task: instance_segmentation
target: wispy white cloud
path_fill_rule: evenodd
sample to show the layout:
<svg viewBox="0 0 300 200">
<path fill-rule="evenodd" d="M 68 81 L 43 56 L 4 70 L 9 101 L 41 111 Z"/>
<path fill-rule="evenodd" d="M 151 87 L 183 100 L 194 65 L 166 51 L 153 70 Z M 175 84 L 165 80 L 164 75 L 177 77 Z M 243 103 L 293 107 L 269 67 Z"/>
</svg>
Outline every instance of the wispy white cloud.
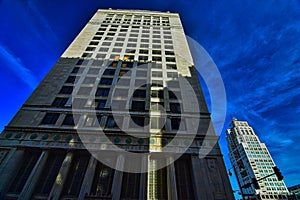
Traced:
<svg viewBox="0 0 300 200">
<path fill-rule="evenodd" d="M 37 83 L 36 79 L 29 69 L 26 67 L 18 57 L 8 51 L 4 46 L 0 45 L 0 56 L 1 62 L 4 62 L 5 66 L 9 67 L 10 70 L 14 72 L 15 76 L 16 76 L 19 78 L 31 88 L 33 89 L 36 87 Z"/>
</svg>

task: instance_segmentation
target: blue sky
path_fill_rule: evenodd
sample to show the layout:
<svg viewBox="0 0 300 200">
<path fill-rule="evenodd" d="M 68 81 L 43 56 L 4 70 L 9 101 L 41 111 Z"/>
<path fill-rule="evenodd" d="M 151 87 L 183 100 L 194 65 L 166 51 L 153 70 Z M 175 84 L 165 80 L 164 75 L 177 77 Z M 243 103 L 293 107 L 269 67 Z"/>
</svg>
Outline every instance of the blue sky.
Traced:
<svg viewBox="0 0 300 200">
<path fill-rule="evenodd" d="M 229 128 L 230 114 L 242 120 L 247 120 L 253 127 L 261 141 L 265 142 L 273 158 L 285 177 L 286 186 L 291 186 L 300 183 L 299 165 L 300 142 L 300 108 L 299 104 L 300 98 L 300 2 L 291 0 L 268 1 L 252 0 L 212 1 L 178 0 L 127 1 L 109 0 L 75 0 L 55 1 L 21 0 L 23 1 L 0 0 L 0 22 L 1 26 L 0 37 L 0 64 L 1 70 L 0 79 L 2 83 L 0 87 L 1 94 L 0 115 L 0 131 L 6 125 L 75 37 L 98 8 L 143 9 L 179 12 L 187 35 L 201 44 L 211 56 L 219 69 L 225 85 L 227 100 L 227 116 L 225 126 L 221 135 L 220 144 L 225 157 L 226 165 L 230 166 L 227 156 L 227 149 L 225 139 L 225 129 Z M 218 113 L 212 113 L 213 119 L 218 121 Z"/>
</svg>

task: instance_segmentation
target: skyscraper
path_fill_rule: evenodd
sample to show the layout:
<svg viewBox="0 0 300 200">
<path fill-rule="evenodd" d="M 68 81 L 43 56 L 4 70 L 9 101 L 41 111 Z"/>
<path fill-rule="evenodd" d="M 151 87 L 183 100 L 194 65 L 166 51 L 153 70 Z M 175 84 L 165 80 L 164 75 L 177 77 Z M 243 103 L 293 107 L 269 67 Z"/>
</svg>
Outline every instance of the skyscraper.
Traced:
<svg viewBox="0 0 300 200">
<path fill-rule="evenodd" d="M 267 199 L 286 199 L 287 197 L 288 191 L 285 185 L 284 181 L 279 181 L 275 174 L 265 179 L 258 181 L 262 178 L 274 173 L 273 167 L 276 166 L 265 144 L 261 143 L 259 139 L 252 128 L 248 124 L 246 121 L 239 121 L 235 118 L 233 118 L 231 124 L 231 129 L 227 129 L 227 140 L 229 151 L 229 156 L 239 184 L 241 188 L 243 194 L 249 197 L 250 195 L 254 198 Z M 255 188 L 254 184 L 247 188 L 243 188 L 246 184 L 251 183 L 253 178 L 257 179 L 259 188 Z"/>
<path fill-rule="evenodd" d="M 232 192 L 210 117 L 202 92 L 178 13 L 148 11 L 100 9 L 91 19 L 64 53 L 4 130 L 0 137 L 0 186 L 1 198 L 6 199 L 171 199 L 233 199 Z"/>
</svg>

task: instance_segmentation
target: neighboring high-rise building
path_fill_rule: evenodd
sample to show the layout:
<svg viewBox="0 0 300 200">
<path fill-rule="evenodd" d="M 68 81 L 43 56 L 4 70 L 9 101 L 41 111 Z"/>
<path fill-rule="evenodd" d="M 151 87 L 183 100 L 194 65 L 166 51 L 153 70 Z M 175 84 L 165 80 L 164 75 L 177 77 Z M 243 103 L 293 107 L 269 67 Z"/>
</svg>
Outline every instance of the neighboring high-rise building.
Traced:
<svg viewBox="0 0 300 200">
<path fill-rule="evenodd" d="M 211 125 L 211 119 L 204 98 L 179 16 L 175 13 L 132 10 L 105 10 L 99 9 L 68 48 L 4 130 L 0 137 L 0 190 L 2 199 L 148 199 L 233 199 L 232 191 L 214 130 Z"/>
<path fill-rule="evenodd" d="M 229 156 L 236 176 L 242 193 L 246 197 L 251 198 L 270 199 L 286 199 L 287 197 L 288 191 L 284 182 L 285 181 L 279 181 L 275 174 L 265 179 L 259 181 L 259 179 L 266 177 L 266 176 L 274 173 L 273 167 L 276 166 L 265 144 L 261 143 L 259 139 L 252 128 L 248 124 L 246 121 L 239 121 L 235 118 L 233 118 L 231 124 L 231 129 L 228 129 L 226 138 L 227 140 L 229 151 Z M 253 184 L 248 188 L 244 188 L 245 184 L 251 183 L 254 177 L 258 182 L 259 188 Z"/>
</svg>

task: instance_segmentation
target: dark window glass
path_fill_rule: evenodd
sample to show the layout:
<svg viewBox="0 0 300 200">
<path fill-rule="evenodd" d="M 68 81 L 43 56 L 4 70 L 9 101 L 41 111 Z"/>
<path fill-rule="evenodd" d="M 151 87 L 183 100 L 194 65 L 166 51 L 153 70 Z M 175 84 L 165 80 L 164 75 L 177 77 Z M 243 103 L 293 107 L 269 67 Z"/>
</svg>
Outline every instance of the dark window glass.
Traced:
<svg viewBox="0 0 300 200">
<path fill-rule="evenodd" d="M 67 114 L 65 117 L 64 121 L 63 121 L 62 125 L 67 125 L 74 126 L 76 122 L 77 124 L 79 117 L 79 115 Z"/>
<path fill-rule="evenodd" d="M 185 125 L 184 121 L 179 118 L 171 118 L 171 124 L 172 130 L 179 130 L 179 127 L 181 131 L 182 129 L 182 131 L 185 130 Z"/>
<path fill-rule="evenodd" d="M 65 196 L 72 197 L 77 197 L 79 193 L 84 176 L 86 169 L 88 164 L 89 158 L 88 154 L 85 153 L 85 154 L 77 152 L 76 151 L 72 160 L 68 175 L 65 183 L 64 184 L 63 190 L 62 193 L 62 197 L 67 197 Z"/>
<path fill-rule="evenodd" d="M 43 119 L 41 123 L 42 124 L 55 124 L 59 117 L 59 114 L 57 113 L 47 113 Z"/>
<path fill-rule="evenodd" d="M 183 199 L 190 200 L 195 199 L 194 197 L 193 184 L 191 171 L 192 166 L 191 165 L 191 161 L 189 157 L 188 156 L 184 156 L 175 161 L 176 182 L 177 187 L 177 191 L 178 199 Z"/>
<path fill-rule="evenodd" d="M 103 74 L 104 75 L 114 75 L 115 74 L 115 70 L 113 69 L 106 69 Z"/>
<path fill-rule="evenodd" d="M 105 85 L 111 85 L 113 80 L 112 78 L 102 78 L 100 82 L 100 84 Z"/>
<path fill-rule="evenodd" d="M 91 57 L 92 55 L 92 53 L 84 53 L 83 52 L 82 57 Z"/>
<path fill-rule="evenodd" d="M 45 194 L 43 195 L 50 194 L 50 193 L 51 190 L 55 180 L 63 161 L 65 157 L 65 153 L 63 152 L 55 151 L 57 152 L 51 152 L 47 159 L 47 161 L 42 173 L 41 174 L 39 178 L 38 184 L 36 185 L 35 192 L 33 193 L 38 194 Z"/>
<path fill-rule="evenodd" d="M 56 97 L 52 104 L 52 106 L 61 107 L 62 107 L 67 103 L 68 99 L 69 98 L 61 98 L 57 97 L 57 99 Z"/>
<path fill-rule="evenodd" d="M 18 171 L 14 173 L 14 176 L 10 184 L 9 188 L 8 193 L 19 194 L 22 190 L 26 182 L 30 175 L 32 170 L 36 163 L 40 155 L 40 152 L 38 151 L 26 151 L 18 170 Z"/>
<path fill-rule="evenodd" d="M 143 128 L 144 126 L 145 118 L 143 117 L 131 117 L 129 124 L 129 127 L 132 128 Z"/>
<path fill-rule="evenodd" d="M 181 108 L 179 103 L 170 103 L 170 111 L 176 113 L 180 113 L 181 112 Z"/>
<path fill-rule="evenodd" d="M 63 86 L 59 93 L 62 94 L 71 94 L 73 90 L 73 87 L 71 86 Z"/>
<path fill-rule="evenodd" d="M 99 88 L 96 93 L 96 96 L 108 96 L 109 92 L 109 88 Z"/>
<path fill-rule="evenodd" d="M 119 127 L 117 126 L 122 124 L 121 118 L 115 118 L 111 116 L 110 115 L 107 119 L 106 123 L 106 127 L 109 128 L 117 128 Z"/>
<path fill-rule="evenodd" d="M 131 173 L 123 172 L 122 186 L 121 193 L 121 199 L 139 199 L 140 178 L 141 173 Z M 138 162 L 133 159 L 132 158 L 128 164 L 130 169 L 134 169 L 137 165 L 138 166 L 135 162 Z"/>
<path fill-rule="evenodd" d="M 136 111 L 144 111 L 145 109 L 145 102 L 143 101 L 132 101 L 132 105 L 131 110 Z"/>
<path fill-rule="evenodd" d="M 111 198 L 111 191 L 115 170 L 99 162 L 97 162 L 97 164 L 95 172 L 91 189 L 91 195 L 101 198 L 107 198 L 107 199 Z"/>
<path fill-rule="evenodd" d="M 142 90 L 138 89 L 139 90 L 135 90 L 133 94 L 133 97 L 140 98 L 145 98 L 146 96 L 146 90 Z"/>
<path fill-rule="evenodd" d="M 69 76 L 65 83 L 74 83 L 76 79 L 76 76 Z"/>
<path fill-rule="evenodd" d="M 86 51 L 93 51 L 97 48 L 93 47 L 88 47 L 87 46 Z"/>
<path fill-rule="evenodd" d="M 77 74 L 78 73 L 80 68 L 78 67 L 74 67 L 71 73 L 73 73 Z"/>
<path fill-rule="evenodd" d="M 106 100 L 95 100 L 95 107 L 96 109 L 100 109 L 105 108 Z"/>
<path fill-rule="evenodd" d="M 160 71 L 152 71 L 152 77 L 162 77 L 162 72 Z"/>
</svg>

